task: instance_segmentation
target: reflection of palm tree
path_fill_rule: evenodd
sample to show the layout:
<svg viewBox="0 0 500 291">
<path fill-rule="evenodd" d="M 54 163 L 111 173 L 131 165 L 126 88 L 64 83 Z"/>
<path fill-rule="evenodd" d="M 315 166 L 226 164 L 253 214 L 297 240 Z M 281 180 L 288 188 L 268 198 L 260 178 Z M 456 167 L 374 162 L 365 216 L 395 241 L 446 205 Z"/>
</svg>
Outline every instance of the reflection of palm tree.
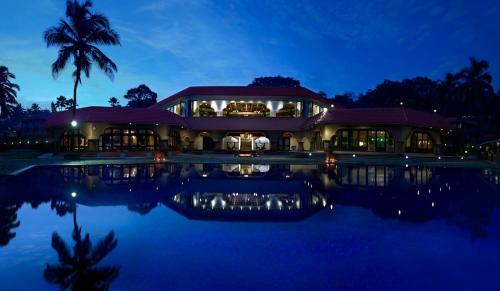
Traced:
<svg viewBox="0 0 500 291">
<path fill-rule="evenodd" d="M 47 264 L 44 273 L 45 280 L 51 283 L 58 284 L 64 290 L 68 289 L 75 290 L 108 290 L 110 283 L 119 275 L 119 267 L 114 266 L 100 267 L 96 266 L 117 246 L 117 241 L 112 230 L 105 238 L 98 242 L 96 246 L 92 246 L 89 233 L 82 238 L 82 228 L 77 225 L 76 214 L 76 206 L 73 212 L 73 218 L 74 228 L 72 236 L 75 243 L 73 247 L 73 254 L 58 233 L 54 232 L 52 238 L 52 246 L 57 252 L 59 259 L 59 264 L 55 265 Z"/>
<path fill-rule="evenodd" d="M 6 246 L 16 235 L 16 233 L 10 231 L 13 229 L 19 227 L 20 223 L 17 219 L 17 211 L 20 207 L 16 205 L 1 205 L 0 208 L 0 247 Z"/>
</svg>

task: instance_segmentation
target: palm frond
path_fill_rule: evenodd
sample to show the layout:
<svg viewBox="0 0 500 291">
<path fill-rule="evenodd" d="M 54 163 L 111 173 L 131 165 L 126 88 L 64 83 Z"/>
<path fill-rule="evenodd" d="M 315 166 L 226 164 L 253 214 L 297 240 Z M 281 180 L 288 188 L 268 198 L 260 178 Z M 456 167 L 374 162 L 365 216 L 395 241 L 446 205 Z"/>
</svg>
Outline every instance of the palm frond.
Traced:
<svg viewBox="0 0 500 291">
<path fill-rule="evenodd" d="M 109 285 L 113 280 L 117 278 L 119 274 L 120 268 L 115 266 L 111 266 L 109 267 L 101 267 L 93 268 L 88 271 L 89 276 L 88 277 L 92 279 L 92 281 L 100 285 L 101 286 L 97 286 L 98 288 L 102 288 Z"/>
<path fill-rule="evenodd" d="M 74 34 L 74 32 L 65 21 L 61 20 L 60 25 L 52 27 L 48 29 L 44 32 L 44 39 L 48 47 L 54 46 L 71 45 L 77 43 L 77 38 Z"/>
<path fill-rule="evenodd" d="M 64 265 L 71 265 L 74 263 L 72 257 L 71 258 L 71 253 L 67 245 L 57 232 L 54 232 L 52 236 L 52 244 L 51 242 L 53 249 L 57 252 L 60 263 Z"/>
<path fill-rule="evenodd" d="M 90 51 L 90 55 L 92 59 L 98 66 L 109 78 L 113 80 L 114 78 L 114 74 L 117 70 L 117 67 L 115 63 L 110 59 L 100 50 L 97 47 L 93 46 L 89 46 L 91 47 Z"/>
<path fill-rule="evenodd" d="M 111 231 L 104 239 L 100 240 L 92 251 L 91 257 L 91 261 L 94 265 L 98 263 L 112 251 L 116 248 L 117 244 L 117 240 L 113 231 Z"/>
<path fill-rule="evenodd" d="M 45 280 L 51 283 L 53 283 L 63 285 L 67 285 L 68 280 L 71 276 L 72 273 L 74 273 L 74 269 L 70 267 L 56 266 L 48 264 L 47 264 L 43 274 Z"/>
<path fill-rule="evenodd" d="M 75 53 L 75 48 L 73 47 L 64 46 L 59 50 L 58 57 L 56 60 L 52 65 L 52 74 L 54 78 L 57 78 L 60 72 L 63 71 L 68 61 Z"/>
<path fill-rule="evenodd" d="M 120 45 L 120 40 L 119 36 L 117 32 L 111 29 L 107 29 L 97 28 L 92 31 L 92 33 L 87 36 L 86 39 L 89 44 L 115 45 Z"/>
</svg>

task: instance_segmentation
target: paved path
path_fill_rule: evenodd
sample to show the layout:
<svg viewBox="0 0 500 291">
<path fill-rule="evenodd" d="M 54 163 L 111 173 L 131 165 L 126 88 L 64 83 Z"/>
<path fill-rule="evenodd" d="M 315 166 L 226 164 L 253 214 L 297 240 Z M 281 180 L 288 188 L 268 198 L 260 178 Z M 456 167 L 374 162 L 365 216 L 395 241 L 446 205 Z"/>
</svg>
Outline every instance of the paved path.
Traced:
<svg viewBox="0 0 500 291">
<path fill-rule="evenodd" d="M 351 153 L 350 155 L 337 155 L 338 163 L 345 164 L 375 165 L 404 166 L 424 166 L 447 167 L 470 168 L 495 168 L 500 169 L 500 164 L 492 162 L 480 160 L 471 160 L 447 157 L 443 157 L 439 159 L 435 157 L 409 156 L 408 158 L 396 156 L 386 156 L 364 155 L 357 154 L 353 157 Z M 240 163 L 263 164 L 323 164 L 325 157 L 324 153 L 313 153 L 311 156 L 302 154 L 298 155 L 293 153 L 288 155 L 264 155 L 257 157 L 239 157 L 229 154 L 177 154 L 169 155 L 168 162 L 181 163 Z M 50 159 L 12 159 L 4 160 L 0 159 L 0 175 L 16 175 L 34 166 L 51 165 L 88 165 L 111 164 L 123 164 L 154 163 L 152 157 L 143 157 L 140 158 L 89 159 L 72 161 L 54 158 Z"/>
</svg>

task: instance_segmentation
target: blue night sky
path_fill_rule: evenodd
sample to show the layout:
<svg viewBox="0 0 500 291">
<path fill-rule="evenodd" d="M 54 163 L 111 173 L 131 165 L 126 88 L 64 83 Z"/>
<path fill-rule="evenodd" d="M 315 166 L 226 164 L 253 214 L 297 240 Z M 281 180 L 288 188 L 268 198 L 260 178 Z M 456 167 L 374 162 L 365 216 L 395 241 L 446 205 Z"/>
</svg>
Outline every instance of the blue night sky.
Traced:
<svg viewBox="0 0 500 291">
<path fill-rule="evenodd" d="M 118 71 L 114 83 L 94 68 L 90 79 L 84 79 L 79 91 L 79 106 L 106 105 L 109 98 L 116 95 L 125 104 L 122 97 L 127 89 L 145 83 L 158 93 L 160 99 L 186 87 L 197 85 L 247 85 L 255 76 L 278 75 L 291 76 L 301 81 L 304 86 L 314 90 L 322 90 L 332 95 L 349 91 L 360 94 L 386 79 L 395 80 L 422 75 L 439 80 L 447 71 L 455 71 L 467 65 L 470 56 L 489 60 L 496 90 L 500 87 L 500 1 L 429 1 L 425 0 L 359 1 L 313 1 L 267 0 L 258 1 L 194 0 L 94 0 L 94 10 L 106 14 L 122 39 L 122 47 L 102 47 L 103 51 L 118 64 Z M 43 31 L 64 16 L 65 0 L 32 0 L 12 1 L 2 0 L 2 16 L 0 20 L 0 63 L 9 67 L 17 76 L 16 82 L 22 87 L 18 99 L 25 105 L 34 101 L 46 106 L 59 95 L 72 96 L 71 66 L 56 81 L 51 77 L 50 66 L 57 56 L 57 48 L 46 48 L 42 38 Z"/>
</svg>

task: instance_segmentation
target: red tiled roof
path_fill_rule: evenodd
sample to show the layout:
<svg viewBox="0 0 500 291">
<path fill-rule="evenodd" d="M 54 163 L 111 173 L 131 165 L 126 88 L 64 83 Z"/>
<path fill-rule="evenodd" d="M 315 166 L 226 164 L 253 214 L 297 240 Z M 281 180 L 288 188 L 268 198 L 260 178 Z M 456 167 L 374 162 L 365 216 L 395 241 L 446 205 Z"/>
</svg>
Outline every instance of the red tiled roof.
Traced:
<svg viewBox="0 0 500 291">
<path fill-rule="evenodd" d="M 240 96 L 257 97 L 263 96 L 264 97 L 304 97 L 311 98 L 320 102 L 328 104 L 332 104 L 332 101 L 304 87 L 262 87 L 240 86 L 197 86 L 193 87 L 189 87 L 170 96 L 156 104 L 150 107 L 157 107 L 162 105 L 171 103 L 176 100 L 186 96 L 229 96 L 236 97 Z"/>
<path fill-rule="evenodd" d="M 274 118 L 264 117 L 194 117 L 185 119 L 189 126 L 188 127 L 193 130 L 208 131 L 214 130 L 233 131 L 296 131 L 300 129 L 306 120 L 305 118 L 296 118 L 278 117 Z"/>
<path fill-rule="evenodd" d="M 183 118 L 169 111 L 150 108 L 139 108 L 117 107 L 103 107 L 94 106 L 77 109 L 76 117 L 76 121 L 81 122 L 96 122 L 116 124 L 127 124 L 131 123 L 136 124 L 156 124 L 156 123 L 169 125 L 186 126 L 186 124 Z M 73 119 L 71 110 L 67 111 L 59 112 L 53 114 L 44 125 L 45 128 L 68 126 Z"/>
<path fill-rule="evenodd" d="M 309 119 L 305 125 L 307 127 L 322 124 L 358 125 L 407 125 L 421 127 L 430 127 L 448 129 L 449 125 L 445 118 L 438 114 L 434 113 L 419 111 L 402 107 L 395 107 L 393 108 L 362 108 L 340 109 L 329 110 L 325 113 L 321 113 Z"/>
</svg>

